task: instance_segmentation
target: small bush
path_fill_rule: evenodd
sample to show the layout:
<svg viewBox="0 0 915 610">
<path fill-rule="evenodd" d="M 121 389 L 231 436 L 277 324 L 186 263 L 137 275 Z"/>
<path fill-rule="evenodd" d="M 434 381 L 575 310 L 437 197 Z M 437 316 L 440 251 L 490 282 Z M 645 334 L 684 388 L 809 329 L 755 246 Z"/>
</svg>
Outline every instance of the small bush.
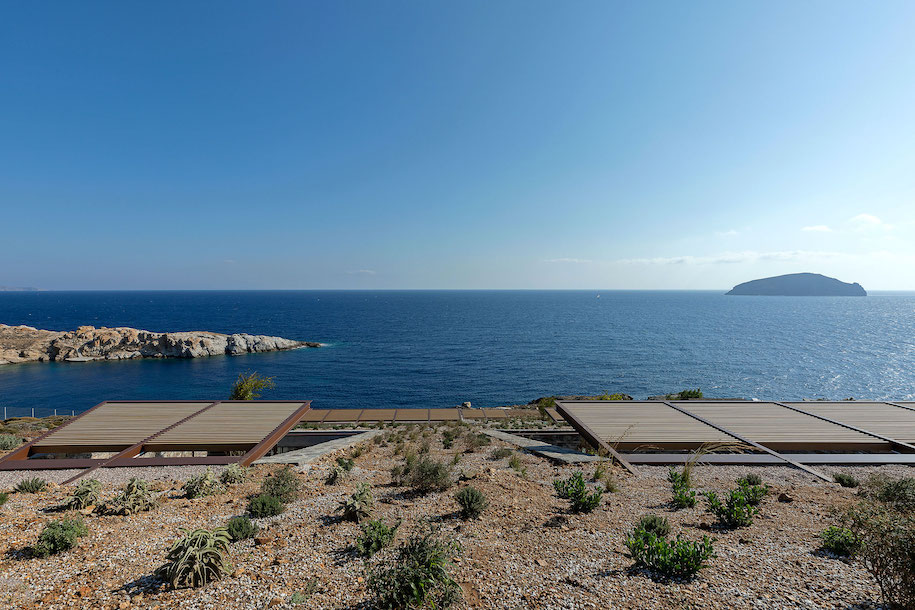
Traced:
<svg viewBox="0 0 915 610">
<path fill-rule="evenodd" d="M 584 480 L 582 472 L 578 471 L 565 480 L 553 480 L 554 487 L 559 497 L 570 501 L 570 508 L 574 513 L 590 512 L 599 506 L 604 492 L 599 488 L 590 493 Z"/>
<path fill-rule="evenodd" d="M 370 557 L 389 545 L 394 540 L 400 521 L 391 526 L 386 525 L 383 521 L 377 520 L 370 520 L 360 525 L 361 532 L 356 540 L 355 546 L 358 553 L 365 558 Z"/>
<path fill-rule="evenodd" d="M 687 487 L 675 487 L 673 491 L 671 503 L 677 509 L 693 508 L 697 502 L 697 493 L 693 490 Z"/>
<path fill-rule="evenodd" d="M 14 487 L 13 491 L 20 493 L 39 493 L 45 491 L 48 485 L 47 481 L 39 477 L 35 477 L 27 479 L 23 479 Z"/>
<path fill-rule="evenodd" d="M 81 519 L 63 519 L 57 521 L 53 521 L 45 526 L 36 545 L 32 549 L 34 556 L 45 557 L 74 548 L 78 539 L 88 534 L 88 529 Z"/>
<path fill-rule="evenodd" d="M 255 518 L 262 518 L 274 516 L 281 514 L 285 509 L 284 503 L 277 497 L 267 494 L 260 494 L 251 499 L 248 506 L 248 513 Z"/>
<path fill-rule="evenodd" d="M 740 479 L 738 481 L 739 485 L 739 489 L 744 495 L 748 504 L 754 506 L 758 506 L 769 491 L 768 485 L 751 485 Z"/>
<path fill-rule="evenodd" d="M 443 431 L 442 436 L 442 444 L 445 449 L 451 449 L 453 446 L 455 440 L 460 437 L 461 433 L 460 429 L 454 429 L 448 428 Z"/>
<path fill-rule="evenodd" d="M 469 486 L 455 493 L 455 499 L 460 507 L 460 514 L 463 519 L 476 519 L 483 513 L 488 506 L 489 502 L 485 495 L 479 490 L 471 486 Z"/>
<path fill-rule="evenodd" d="M 7 502 L 9 498 L 9 494 L 6 492 L 0 492 L 0 506 L 2 506 Z"/>
<path fill-rule="evenodd" d="M 705 492 L 708 511 L 715 515 L 718 519 L 720 524 L 727 528 L 743 527 L 751 525 L 753 516 L 759 512 L 757 508 L 750 503 L 745 493 L 740 488 L 728 492 L 723 503 L 714 491 Z"/>
<path fill-rule="evenodd" d="M 349 457 L 353 460 L 359 458 L 367 450 L 365 446 L 361 445 L 358 445 L 351 450 Z"/>
<path fill-rule="evenodd" d="M 77 510 L 81 510 L 99 503 L 101 484 L 97 479 L 83 479 L 77 486 L 72 495 L 67 498 L 63 503 L 63 507 L 67 509 Z"/>
<path fill-rule="evenodd" d="M 232 541 L 239 541 L 251 538 L 256 534 L 259 528 L 255 523 L 251 521 L 249 517 L 243 515 L 231 518 L 228 522 L 226 528 L 228 534 Z"/>
<path fill-rule="evenodd" d="M 18 436 L 13 434 L 2 433 L 0 436 L 0 451 L 8 451 L 16 448 L 22 443 L 22 439 Z"/>
<path fill-rule="evenodd" d="M 428 457 L 424 457 L 416 461 L 409 474 L 408 485 L 415 491 L 423 494 L 435 491 L 443 491 L 451 487 L 453 483 L 453 476 L 450 465 L 445 463 L 434 460 Z"/>
<path fill-rule="evenodd" d="M 674 490 L 681 487 L 690 488 L 692 487 L 692 482 L 690 472 L 689 470 L 685 468 L 681 471 L 677 471 L 675 468 L 671 467 L 668 472 L 668 480 Z"/>
<path fill-rule="evenodd" d="M 275 386 L 274 377 L 266 377 L 259 375 L 256 371 L 251 373 L 240 373 L 232 389 L 230 396 L 230 400 L 255 400 L 261 396 L 260 392 L 265 389 L 273 389 Z"/>
<path fill-rule="evenodd" d="M 521 461 L 517 454 L 513 454 L 509 459 L 508 464 L 511 469 L 523 474 L 525 470 L 522 465 Z"/>
<path fill-rule="evenodd" d="M 846 557 L 853 557 L 857 552 L 860 544 L 855 535 L 850 529 L 838 527 L 829 527 L 820 534 L 822 542 L 822 548 L 836 555 Z"/>
<path fill-rule="evenodd" d="M 201 529 L 193 530 L 181 529 L 182 536 L 171 546 L 166 556 L 166 563 L 157 570 L 157 575 L 175 588 L 186 587 L 199 587 L 219 579 L 230 572 L 229 551 L 230 537 L 226 528 L 216 528 L 212 530 Z"/>
<path fill-rule="evenodd" d="M 154 493 L 150 490 L 146 481 L 135 477 L 130 479 L 121 493 L 101 507 L 101 513 L 106 514 L 115 514 L 128 515 L 151 510 L 156 506 L 156 499 Z"/>
<path fill-rule="evenodd" d="M 226 488 L 208 466 L 206 472 L 192 478 L 185 482 L 183 486 L 183 490 L 187 498 L 192 499 L 225 493 Z"/>
<path fill-rule="evenodd" d="M 501 447 L 496 449 L 491 453 L 490 458 L 493 460 L 499 460 L 510 457 L 514 452 L 509 448 L 505 447 Z"/>
<path fill-rule="evenodd" d="M 362 483 L 357 486 L 356 491 L 349 497 L 340 502 L 336 512 L 341 512 L 344 520 L 360 522 L 370 517 L 374 501 L 370 488 L 366 483 Z"/>
<path fill-rule="evenodd" d="M 481 433 L 466 434 L 464 441 L 466 452 L 472 453 L 490 444 L 493 440 L 488 435 Z"/>
<path fill-rule="evenodd" d="M 302 482 L 291 467 L 287 465 L 263 481 L 261 488 L 261 493 L 278 498 L 281 502 L 286 503 L 294 501 L 298 496 L 302 486 Z"/>
<path fill-rule="evenodd" d="M 875 499 L 901 512 L 908 513 L 915 512 L 915 478 L 907 477 L 909 478 L 891 479 L 876 479 L 880 482 L 873 495 Z"/>
<path fill-rule="evenodd" d="M 670 525 L 668 521 L 665 517 L 653 514 L 648 514 L 641 518 L 636 529 L 644 531 L 653 534 L 659 538 L 666 538 L 670 531 Z"/>
<path fill-rule="evenodd" d="M 833 478 L 835 482 L 846 488 L 856 488 L 860 486 L 860 481 L 855 477 L 849 474 L 843 473 L 836 473 Z"/>
<path fill-rule="evenodd" d="M 337 457 L 336 460 L 336 464 L 346 472 L 350 472 L 355 466 L 355 462 L 353 459 L 344 457 Z"/>
<path fill-rule="evenodd" d="M 249 469 L 237 463 L 234 463 L 227 466 L 222 472 L 220 476 L 220 481 L 225 485 L 233 485 L 242 483 L 248 478 Z"/>
<path fill-rule="evenodd" d="M 749 473 L 742 477 L 736 480 L 737 484 L 742 487 L 745 486 L 761 486 L 763 483 L 761 476 L 757 474 L 753 473 Z"/>
<path fill-rule="evenodd" d="M 335 485 L 342 482 L 346 477 L 346 471 L 342 467 L 337 464 L 334 464 L 327 476 L 325 480 L 325 485 Z"/>
<path fill-rule="evenodd" d="M 712 540 L 706 536 L 699 542 L 682 540 L 679 536 L 673 542 L 639 528 L 627 535 L 625 543 L 636 563 L 644 566 L 666 577 L 692 578 L 705 567 L 708 560 L 715 557 Z"/>
<path fill-rule="evenodd" d="M 370 572 L 368 587 L 373 597 L 373 606 L 382 610 L 401 610 L 407 608 L 447 608 L 460 599 L 461 589 L 449 573 L 454 557 L 460 554 L 460 545 L 455 541 L 440 538 L 432 531 L 423 535 L 416 535 L 398 548 L 394 557 L 380 564 Z"/>
</svg>

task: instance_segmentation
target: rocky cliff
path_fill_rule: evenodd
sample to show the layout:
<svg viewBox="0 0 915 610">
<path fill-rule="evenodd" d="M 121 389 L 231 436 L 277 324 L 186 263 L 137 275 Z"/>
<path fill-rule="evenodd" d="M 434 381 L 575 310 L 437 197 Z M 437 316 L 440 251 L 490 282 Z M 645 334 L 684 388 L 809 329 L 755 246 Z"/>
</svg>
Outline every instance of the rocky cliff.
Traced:
<svg viewBox="0 0 915 610">
<path fill-rule="evenodd" d="M 301 347 L 320 347 L 319 343 L 298 341 L 270 336 L 243 334 L 230 335 L 200 331 L 161 333 L 122 327 L 114 328 L 83 326 L 74 331 L 55 331 L 41 330 L 26 326 L 8 326 L 0 323 L 0 365 L 33 361 L 59 361 L 76 362 L 141 358 L 191 358 L 225 354 L 231 355 L 293 349 Z"/>
</svg>

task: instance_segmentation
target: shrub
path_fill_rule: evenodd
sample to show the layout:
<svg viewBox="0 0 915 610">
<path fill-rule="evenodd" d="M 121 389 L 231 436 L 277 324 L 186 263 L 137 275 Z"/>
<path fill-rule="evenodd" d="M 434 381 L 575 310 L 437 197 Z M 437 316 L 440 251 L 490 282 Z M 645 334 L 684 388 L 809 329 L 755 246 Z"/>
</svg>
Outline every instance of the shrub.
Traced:
<svg viewBox="0 0 915 610">
<path fill-rule="evenodd" d="M 860 486 L 860 481 L 855 477 L 851 475 L 844 473 L 836 473 L 833 478 L 835 482 L 846 488 L 856 488 Z"/>
<path fill-rule="evenodd" d="M 769 491 L 769 487 L 766 485 L 751 485 L 742 479 L 738 479 L 739 489 L 744 495 L 748 504 L 754 506 L 758 506 Z"/>
<path fill-rule="evenodd" d="M 488 500 L 482 492 L 474 487 L 469 486 L 459 491 L 455 494 L 455 499 L 460 507 L 460 514 L 463 519 L 477 519 L 485 510 L 489 504 Z"/>
<path fill-rule="evenodd" d="M 175 588 L 184 587 L 199 587 L 219 579 L 230 572 L 229 551 L 230 538 L 226 528 L 216 528 L 212 530 L 202 529 L 193 530 L 181 529 L 182 536 L 172 545 L 166 556 L 166 563 L 157 570 L 157 575 Z"/>
<path fill-rule="evenodd" d="M 295 500 L 298 496 L 302 486 L 302 482 L 291 467 L 287 465 L 263 481 L 261 488 L 261 493 L 276 497 L 283 503 L 287 503 Z"/>
<path fill-rule="evenodd" d="M 248 477 L 249 469 L 237 463 L 234 463 L 227 466 L 222 472 L 220 476 L 220 481 L 225 485 L 232 485 L 239 484 L 245 481 Z"/>
<path fill-rule="evenodd" d="M 47 524 L 40 535 L 38 542 L 32 550 L 33 554 L 39 557 L 46 557 L 73 548 L 79 538 L 88 534 L 88 530 L 82 519 L 61 519 Z"/>
<path fill-rule="evenodd" d="M 489 436 L 482 433 L 467 434 L 464 440 L 466 452 L 472 453 L 490 444 L 492 440 Z"/>
<path fill-rule="evenodd" d="M 346 472 L 350 472 L 355 467 L 355 463 L 353 459 L 342 457 L 338 457 L 336 460 L 336 464 Z"/>
<path fill-rule="evenodd" d="M 374 501 L 370 487 L 364 483 L 360 483 L 355 491 L 350 497 L 340 501 L 337 512 L 341 512 L 344 520 L 360 522 L 370 517 Z"/>
<path fill-rule="evenodd" d="M 232 541 L 239 541 L 251 538 L 256 534 L 259 527 L 246 516 L 242 515 L 231 518 L 228 522 L 226 528 L 228 535 Z"/>
<path fill-rule="evenodd" d="M 698 388 L 696 389 L 689 389 L 683 390 L 675 394 L 669 394 L 665 397 L 669 400 L 676 400 L 699 399 L 703 398 L 703 392 Z"/>
<path fill-rule="evenodd" d="M 906 513 L 915 512 L 915 478 L 907 477 L 909 478 L 891 479 L 878 479 L 879 483 L 873 496 L 877 500 L 888 505 L 897 510 Z"/>
<path fill-rule="evenodd" d="M 648 514 L 641 518 L 636 529 L 644 531 L 653 534 L 659 538 L 666 538 L 670 531 L 670 526 L 668 521 L 665 517 L 653 514 Z"/>
<path fill-rule="evenodd" d="M 7 502 L 9 498 L 9 494 L 6 492 L 0 492 L 0 506 L 2 506 Z"/>
<path fill-rule="evenodd" d="M 447 608 L 460 599 L 461 589 L 449 573 L 453 560 L 460 552 L 460 545 L 455 541 L 440 538 L 432 531 L 422 535 L 416 535 L 398 548 L 394 557 L 380 564 L 370 572 L 368 587 L 372 594 L 374 606 L 382 610 L 401 610 L 405 608 L 422 608 L 429 607 L 439 609 Z"/>
<path fill-rule="evenodd" d="M 633 400 L 630 396 L 620 393 L 615 393 L 611 394 L 606 392 L 605 394 L 598 396 L 596 400 L 609 401 L 618 401 Z"/>
<path fill-rule="evenodd" d="M 761 486 L 763 483 L 761 476 L 757 474 L 753 473 L 749 473 L 740 478 L 736 481 L 739 486 Z"/>
<path fill-rule="evenodd" d="M 100 496 L 101 484 L 97 479 L 83 479 L 77 486 L 72 495 L 67 498 L 63 504 L 64 508 L 79 510 L 98 504 Z"/>
<path fill-rule="evenodd" d="M 455 440 L 461 435 L 461 431 L 458 429 L 454 429 L 448 428 L 443 431 L 442 436 L 442 441 L 444 449 L 451 449 L 453 446 Z"/>
<path fill-rule="evenodd" d="M 183 490 L 187 498 L 191 499 L 225 493 L 226 489 L 210 468 L 209 466 L 205 472 L 186 481 L 183 486 Z"/>
<path fill-rule="evenodd" d="M 416 460 L 406 475 L 407 485 L 417 492 L 423 494 L 435 491 L 442 491 L 450 488 L 453 483 L 453 476 L 450 465 L 427 457 Z"/>
<path fill-rule="evenodd" d="M 513 454 L 508 462 L 509 467 L 514 470 L 518 472 L 524 474 L 525 470 L 522 466 L 520 459 L 517 454 Z"/>
<path fill-rule="evenodd" d="M 853 557 L 857 552 L 860 545 L 854 533 L 849 528 L 835 527 L 829 527 L 820 534 L 822 542 L 822 548 L 838 556 Z"/>
<path fill-rule="evenodd" d="M 674 490 L 681 487 L 690 488 L 692 487 L 691 472 L 686 468 L 678 472 L 675 468 L 671 467 L 668 472 L 668 480 Z"/>
<path fill-rule="evenodd" d="M 693 508 L 697 502 L 697 493 L 692 489 L 684 487 L 676 487 L 673 491 L 671 504 L 677 509 Z"/>
<path fill-rule="evenodd" d="M 638 528 L 626 536 L 626 545 L 636 563 L 644 566 L 666 577 L 692 578 L 705 567 L 708 560 L 715 557 L 712 540 L 706 536 L 699 542 L 683 540 L 678 536 L 673 542 L 649 532 Z"/>
<path fill-rule="evenodd" d="M 35 477 L 27 479 L 23 479 L 15 486 L 13 490 L 18 493 L 39 493 L 45 491 L 47 488 L 47 481 L 39 477 Z"/>
<path fill-rule="evenodd" d="M 150 490 L 146 481 L 135 477 L 130 479 L 123 490 L 109 502 L 104 505 L 101 510 L 104 514 L 115 514 L 128 515 L 151 510 L 156 506 L 156 501 L 154 493 Z"/>
<path fill-rule="evenodd" d="M 588 489 L 581 471 L 577 471 L 566 480 L 553 480 L 554 487 L 559 497 L 570 501 L 570 509 L 576 513 L 593 511 L 600 504 L 604 491 L 598 488 L 593 493 L 589 493 Z"/>
<path fill-rule="evenodd" d="M 275 387 L 274 377 L 264 377 L 255 372 L 250 373 L 240 373 L 234 385 L 229 400 L 255 400 L 261 396 L 260 392 L 265 389 L 271 389 Z"/>
<path fill-rule="evenodd" d="M 350 455 L 351 461 L 360 457 L 366 450 L 366 446 L 360 445 L 355 447 L 351 450 Z"/>
<path fill-rule="evenodd" d="M 0 451 L 8 451 L 13 449 L 17 447 L 22 443 L 22 439 L 18 436 L 13 434 L 2 433 L 0 436 Z"/>
<path fill-rule="evenodd" d="M 858 556 L 862 558 L 866 568 L 876 579 L 885 602 L 889 607 L 904 610 L 915 610 L 915 524 L 915 517 L 894 509 L 892 504 L 869 501 L 863 501 L 846 513 L 844 521 L 859 543 Z"/>
<path fill-rule="evenodd" d="M 335 485 L 343 481 L 346 477 L 346 471 L 342 467 L 337 464 L 335 464 L 331 469 L 327 476 L 325 480 L 325 485 Z"/>
<path fill-rule="evenodd" d="M 513 451 L 509 448 L 505 447 L 501 447 L 494 450 L 489 457 L 493 460 L 500 460 L 508 457 L 512 455 Z"/>
<path fill-rule="evenodd" d="M 757 508 L 750 503 L 743 489 L 736 489 L 728 492 L 723 503 L 714 491 L 705 492 L 708 511 L 715 515 L 718 519 L 720 524 L 729 528 L 742 527 L 751 525 L 753 516 L 759 512 Z"/>
<path fill-rule="evenodd" d="M 274 516 L 281 514 L 285 509 L 284 503 L 277 497 L 267 494 L 259 494 L 249 500 L 249 504 L 247 509 L 249 514 L 255 518 L 262 518 Z"/>
<path fill-rule="evenodd" d="M 370 520 L 360 525 L 361 531 L 356 540 L 355 546 L 358 553 L 365 558 L 370 557 L 389 545 L 393 541 L 400 522 L 398 522 L 391 526 L 386 525 L 383 521 L 377 520 Z"/>
</svg>

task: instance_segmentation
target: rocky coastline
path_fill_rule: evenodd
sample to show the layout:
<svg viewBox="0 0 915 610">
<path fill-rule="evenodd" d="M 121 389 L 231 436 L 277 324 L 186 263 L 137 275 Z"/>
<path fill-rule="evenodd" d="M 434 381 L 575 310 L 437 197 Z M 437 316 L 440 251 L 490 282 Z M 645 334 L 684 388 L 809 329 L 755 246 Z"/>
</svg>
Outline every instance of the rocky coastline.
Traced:
<svg viewBox="0 0 915 610">
<path fill-rule="evenodd" d="M 80 362 L 145 358 L 191 358 L 287 350 L 305 347 L 321 347 L 320 343 L 294 340 L 271 336 L 244 334 L 226 334 L 203 331 L 171 332 L 162 333 L 124 327 L 115 328 L 82 326 L 74 331 L 56 331 L 42 330 L 27 326 L 10 326 L 0 323 L 0 365 L 30 362 Z"/>
</svg>

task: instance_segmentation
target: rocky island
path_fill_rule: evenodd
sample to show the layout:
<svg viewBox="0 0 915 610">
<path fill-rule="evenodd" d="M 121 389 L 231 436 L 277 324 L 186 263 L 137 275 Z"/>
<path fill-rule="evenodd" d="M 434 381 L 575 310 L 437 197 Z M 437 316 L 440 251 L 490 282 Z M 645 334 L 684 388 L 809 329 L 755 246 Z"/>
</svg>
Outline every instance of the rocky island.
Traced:
<svg viewBox="0 0 915 610">
<path fill-rule="evenodd" d="M 27 326 L 10 326 L 0 323 L 0 365 L 36 361 L 55 361 L 78 362 L 143 358 L 188 358 L 286 350 L 304 347 L 320 347 L 320 343 L 291 340 L 279 337 L 245 334 L 224 334 L 204 331 L 170 332 L 162 333 L 123 327 L 114 328 L 83 326 L 74 331 L 56 331 L 42 330 Z"/>
<path fill-rule="evenodd" d="M 750 281 L 739 284 L 725 294 L 730 295 L 777 296 L 866 296 L 867 294 L 863 287 L 857 283 L 848 283 L 819 274 L 809 273 L 795 273 Z"/>
</svg>

